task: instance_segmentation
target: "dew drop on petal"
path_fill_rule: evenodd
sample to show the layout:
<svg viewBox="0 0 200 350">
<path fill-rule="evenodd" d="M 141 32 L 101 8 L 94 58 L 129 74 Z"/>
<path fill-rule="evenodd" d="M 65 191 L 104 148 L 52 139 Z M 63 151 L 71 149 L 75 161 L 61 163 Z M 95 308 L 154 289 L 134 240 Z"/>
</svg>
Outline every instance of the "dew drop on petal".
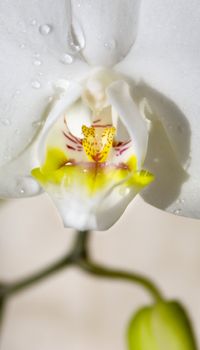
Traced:
<svg viewBox="0 0 200 350">
<path fill-rule="evenodd" d="M 155 157 L 153 160 L 154 163 L 159 163 L 159 158 Z"/>
<path fill-rule="evenodd" d="M 108 50 L 114 50 L 116 47 L 116 41 L 113 39 L 110 40 L 104 43 L 104 47 Z"/>
<path fill-rule="evenodd" d="M 179 215 L 181 213 L 181 209 L 179 208 L 176 209 L 172 212 L 176 215 Z"/>
<path fill-rule="evenodd" d="M 15 135 L 19 135 L 20 134 L 20 130 L 19 129 L 15 129 Z"/>
<path fill-rule="evenodd" d="M 31 82 L 31 86 L 35 89 L 39 89 L 41 87 L 41 83 L 38 81 L 36 80 Z"/>
<path fill-rule="evenodd" d="M 69 49 L 70 53 L 75 54 L 79 53 L 85 46 L 85 39 L 82 28 L 81 27 L 79 23 L 75 20 L 73 24 L 73 28 L 68 32 L 67 39 Z"/>
<path fill-rule="evenodd" d="M 10 126 L 11 125 L 11 121 L 7 118 L 1 118 L 0 121 L 1 125 L 6 126 Z"/>
<path fill-rule="evenodd" d="M 37 24 L 36 18 L 35 20 L 34 18 L 31 22 L 31 25 L 34 26 Z"/>
<path fill-rule="evenodd" d="M 41 56 L 40 55 L 38 52 L 36 52 L 32 55 L 37 58 Z"/>
<path fill-rule="evenodd" d="M 44 35 L 48 35 L 52 32 L 53 28 L 50 24 L 44 24 L 39 26 L 39 30 L 40 34 L 46 36 Z"/>
<path fill-rule="evenodd" d="M 4 156 L 4 160 L 7 162 L 11 160 L 11 156 L 9 154 L 5 154 Z"/>
<path fill-rule="evenodd" d="M 74 61 L 74 57 L 72 55 L 68 54 L 63 54 L 61 58 L 61 62 L 65 64 L 72 64 Z"/>
<path fill-rule="evenodd" d="M 76 53 L 80 52 L 82 48 L 80 44 L 73 42 L 75 41 L 70 41 L 69 43 L 70 49 L 71 47 L 72 52 Z"/>
<path fill-rule="evenodd" d="M 21 95 L 20 94 L 20 90 L 16 90 L 15 92 L 15 96 Z"/>
<path fill-rule="evenodd" d="M 122 186 L 119 191 L 120 195 L 125 196 L 129 194 L 130 190 L 128 187 L 126 187 Z"/>
<path fill-rule="evenodd" d="M 26 45 L 23 43 L 22 43 L 18 46 L 22 49 L 25 49 Z"/>
<path fill-rule="evenodd" d="M 36 128 L 41 126 L 45 123 L 44 122 L 40 120 L 37 120 L 33 122 L 32 125 L 35 129 Z"/>
<path fill-rule="evenodd" d="M 186 201 L 182 198 L 179 198 L 176 202 L 180 204 L 184 204 L 185 202 Z"/>
<path fill-rule="evenodd" d="M 19 189 L 19 193 L 21 194 L 25 194 L 25 191 L 23 187 L 22 187 L 20 188 Z"/>
<path fill-rule="evenodd" d="M 40 66 L 41 65 L 41 61 L 37 59 L 35 60 L 34 60 L 33 64 L 36 66 Z"/>
</svg>

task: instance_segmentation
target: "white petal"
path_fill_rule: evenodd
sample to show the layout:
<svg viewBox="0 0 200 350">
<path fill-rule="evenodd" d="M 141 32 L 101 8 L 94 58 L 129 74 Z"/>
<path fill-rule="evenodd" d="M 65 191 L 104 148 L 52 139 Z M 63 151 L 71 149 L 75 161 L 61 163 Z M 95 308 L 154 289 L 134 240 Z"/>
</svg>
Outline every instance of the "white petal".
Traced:
<svg viewBox="0 0 200 350">
<path fill-rule="evenodd" d="M 130 90 L 129 86 L 126 82 L 122 81 L 116 81 L 107 89 L 107 93 L 110 104 L 112 105 L 117 112 L 122 122 L 125 126 L 129 133 L 134 146 L 135 153 L 137 157 L 139 169 L 143 162 L 146 154 L 148 139 L 148 132 L 147 123 L 140 113 L 134 101 L 130 94 Z"/>
<path fill-rule="evenodd" d="M 138 192 L 133 188 L 130 189 L 126 188 L 121 188 L 120 183 L 113 188 L 112 192 L 109 191 L 108 195 L 103 198 L 105 199 L 100 202 L 96 211 L 96 230 L 106 230 L 110 228 L 122 215 L 129 204 L 137 194 Z"/>
<path fill-rule="evenodd" d="M 82 188 L 77 187 L 71 191 L 64 190 L 63 193 L 59 188 L 58 193 L 50 188 L 47 190 L 51 197 L 58 210 L 63 220 L 64 227 L 72 227 L 78 230 L 107 230 L 119 219 L 132 199 L 136 196 L 137 192 L 134 188 L 128 189 L 120 187 L 121 183 L 119 183 L 105 192 L 105 191 L 91 198 L 84 193 Z"/>
<path fill-rule="evenodd" d="M 83 138 L 82 131 L 82 126 L 85 125 L 89 127 L 91 125 L 92 121 L 92 113 L 90 109 L 85 105 L 81 99 L 80 99 L 75 103 L 66 111 L 65 116 L 67 124 L 68 127 L 70 132 L 75 136 L 79 138 Z"/>
<path fill-rule="evenodd" d="M 38 155 L 41 163 L 43 162 L 45 154 L 45 144 L 47 136 L 49 132 L 52 127 L 65 111 L 79 99 L 81 95 L 81 90 L 82 92 L 81 86 L 77 83 L 71 83 L 66 91 L 62 89 L 62 93 L 58 96 L 55 99 L 48 115 L 47 118 L 46 122 L 39 136 L 39 139 L 37 145 Z"/>
<path fill-rule="evenodd" d="M 88 69 L 86 65 L 75 60 L 74 64 L 67 64 L 63 63 L 63 56 L 67 51 L 67 34 L 69 25 L 65 8 L 66 4 L 64 0 L 60 0 L 59 3 L 51 0 L 37 1 L 15 1 L 10 0 L 0 2 L 0 46 L 1 50 L 0 69 L 1 76 L 0 83 L 1 94 L 0 105 L 0 136 L 1 140 L 0 157 L 1 172 L 0 183 L 0 196 L 6 193 L 11 193 L 15 185 L 19 167 L 21 167 L 20 174 L 22 171 L 22 163 L 15 162 L 16 167 L 12 166 L 12 173 L 10 165 L 6 166 L 6 163 L 22 154 L 26 147 L 31 144 L 34 138 L 41 127 L 39 121 L 46 118 L 46 107 L 48 104 L 48 99 L 52 95 L 54 82 L 59 79 L 69 79 L 79 77 Z M 9 181 L 2 175 L 6 173 Z M 27 175 L 28 170 L 27 168 L 23 176 Z M 19 157 L 19 161 L 24 163 L 23 159 Z M 5 164 L 6 167 L 1 168 Z"/>
<path fill-rule="evenodd" d="M 137 42 L 130 55 L 119 68 L 138 80 L 143 80 L 139 84 L 139 94 L 145 96 L 149 101 L 154 113 L 161 122 L 154 125 L 150 139 L 150 147 L 147 156 L 146 164 L 152 169 L 157 179 L 144 193 L 145 200 L 159 208 L 168 210 L 176 214 L 200 218 L 200 182 L 199 178 L 200 170 L 200 136 L 199 117 L 200 113 L 199 102 L 200 80 L 200 52 L 199 47 L 200 25 L 200 4 L 198 0 L 192 0 L 188 2 L 168 0 L 170 1 L 151 0 L 153 1 L 144 1 L 141 13 L 140 29 Z"/>
<path fill-rule="evenodd" d="M 20 157 L 17 158 L 6 164 L 6 166 L 1 167 L 0 174 L 0 188 L 1 198 L 10 198 L 27 197 L 36 195 L 41 193 L 42 190 L 38 183 L 34 180 L 30 174 L 30 170 L 34 167 L 37 161 L 36 155 L 34 151 L 34 147 L 29 147 L 22 153 Z"/>
<path fill-rule="evenodd" d="M 99 65 L 112 66 L 123 59 L 132 46 L 136 38 L 140 3 L 140 0 L 97 0 L 93 1 L 89 0 L 73 0 L 72 3 L 74 17 L 81 26 L 85 37 L 85 47 L 83 51 L 84 56 L 88 62 L 94 65 Z"/>
</svg>

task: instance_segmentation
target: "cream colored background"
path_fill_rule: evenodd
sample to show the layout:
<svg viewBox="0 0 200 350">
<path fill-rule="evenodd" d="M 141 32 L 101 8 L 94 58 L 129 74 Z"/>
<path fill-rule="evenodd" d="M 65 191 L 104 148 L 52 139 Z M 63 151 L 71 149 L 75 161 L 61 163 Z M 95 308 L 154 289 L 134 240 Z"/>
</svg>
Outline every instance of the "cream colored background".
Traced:
<svg viewBox="0 0 200 350">
<path fill-rule="evenodd" d="M 140 305 L 148 301 L 147 294 L 136 286 L 120 282 L 104 281 L 90 277 L 71 268 L 12 298 L 7 308 L 0 340 L 0 350 L 125 350 L 124 328 L 132 312 Z M 131 204 L 119 222 L 107 232 L 101 233 L 93 233 L 91 244 L 92 251 L 97 260 L 111 265 L 139 271 L 149 275 L 159 284 L 168 297 L 181 299 L 188 306 L 200 341 L 200 222 L 194 220 L 176 217 L 160 211 L 137 200 Z M 64 253 L 70 245 L 74 233 L 70 230 L 64 229 L 60 219 L 46 194 L 36 198 L 4 202 L 0 202 L 0 278 L 10 280 L 26 274 L 50 262 Z"/>
</svg>

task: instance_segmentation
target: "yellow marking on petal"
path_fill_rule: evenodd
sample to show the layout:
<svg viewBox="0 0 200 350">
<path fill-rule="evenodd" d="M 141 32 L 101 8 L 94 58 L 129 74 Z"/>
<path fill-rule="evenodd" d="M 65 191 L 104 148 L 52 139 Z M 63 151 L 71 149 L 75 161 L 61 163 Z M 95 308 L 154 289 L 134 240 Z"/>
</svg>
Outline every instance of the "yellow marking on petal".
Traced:
<svg viewBox="0 0 200 350">
<path fill-rule="evenodd" d="M 82 127 L 82 132 L 84 136 L 84 138 L 82 141 L 83 148 L 85 152 L 88 157 L 88 159 L 97 162 L 105 162 L 112 147 L 114 135 L 115 135 L 116 129 L 113 127 L 105 127 L 102 133 L 102 131 L 94 127 L 88 127 L 84 125 Z"/>
<path fill-rule="evenodd" d="M 64 165 L 68 160 L 64 152 L 62 151 L 58 148 L 50 148 L 48 149 L 47 149 L 45 162 L 41 168 L 42 173 L 44 173 L 44 174 L 57 169 Z"/>
<path fill-rule="evenodd" d="M 153 182 L 155 178 L 154 175 L 149 172 L 145 170 L 141 170 L 140 172 L 134 172 L 131 178 L 126 182 L 126 186 L 131 187 L 136 187 L 134 188 L 138 191 L 137 192 L 141 191 L 144 187 L 148 186 L 151 182 Z"/>
<path fill-rule="evenodd" d="M 138 171 L 137 170 L 137 160 L 136 156 L 132 155 L 128 160 L 126 163 L 126 164 L 132 172 Z"/>
<path fill-rule="evenodd" d="M 145 170 L 138 171 L 137 168 L 137 160 L 136 156 L 132 155 L 128 160 L 126 164 L 127 164 L 129 168 L 132 173 L 132 175 L 128 181 L 126 182 L 126 186 L 131 187 L 136 187 L 138 191 L 138 192 L 148 185 L 152 182 L 153 182 L 155 178 L 154 175 L 149 172 Z"/>
<path fill-rule="evenodd" d="M 65 165 L 68 160 L 64 152 L 62 151 L 58 148 L 48 148 L 46 154 L 45 162 L 44 163 L 41 167 L 42 168 L 34 168 L 31 173 L 34 178 L 42 185 L 43 185 L 52 179 L 53 176 L 53 182 L 59 184 L 61 179 L 56 177 L 55 176 L 55 172 L 64 165 Z"/>
<path fill-rule="evenodd" d="M 85 196 L 92 196 L 101 191 L 107 188 L 111 188 L 115 184 L 119 184 L 119 188 L 123 187 L 126 188 L 133 188 L 135 192 L 138 192 L 148 185 L 154 180 L 154 176 L 146 170 L 137 171 L 137 159 L 135 156 L 131 156 L 125 165 L 128 167 L 102 166 L 96 162 L 96 166 L 90 166 L 88 161 L 88 167 L 84 165 L 71 163 L 63 151 L 57 148 L 48 148 L 46 154 L 45 164 L 39 168 L 32 169 L 32 175 L 47 191 L 50 185 L 55 185 L 61 188 L 70 189 L 74 188 L 75 189 L 79 188 L 85 191 Z M 107 134 L 110 130 L 104 130 L 102 137 L 108 138 Z"/>
<path fill-rule="evenodd" d="M 40 169 L 41 168 L 34 168 L 33 170 L 32 168 L 31 174 L 39 183 L 42 186 L 44 186 L 46 182 L 46 178 L 45 177 L 42 173 Z"/>
</svg>

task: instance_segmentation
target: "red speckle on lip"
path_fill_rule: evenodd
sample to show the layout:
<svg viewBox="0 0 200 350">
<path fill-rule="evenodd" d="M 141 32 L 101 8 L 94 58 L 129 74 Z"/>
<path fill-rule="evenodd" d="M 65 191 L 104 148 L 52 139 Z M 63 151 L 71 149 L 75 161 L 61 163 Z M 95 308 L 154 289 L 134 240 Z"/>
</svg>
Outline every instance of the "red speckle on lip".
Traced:
<svg viewBox="0 0 200 350">
<path fill-rule="evenodd" d="M 67 144 L 66 145 L 68 149 L 76 151 L 76 147 L 75 149 L 74 147 Z"/>
</svg>

